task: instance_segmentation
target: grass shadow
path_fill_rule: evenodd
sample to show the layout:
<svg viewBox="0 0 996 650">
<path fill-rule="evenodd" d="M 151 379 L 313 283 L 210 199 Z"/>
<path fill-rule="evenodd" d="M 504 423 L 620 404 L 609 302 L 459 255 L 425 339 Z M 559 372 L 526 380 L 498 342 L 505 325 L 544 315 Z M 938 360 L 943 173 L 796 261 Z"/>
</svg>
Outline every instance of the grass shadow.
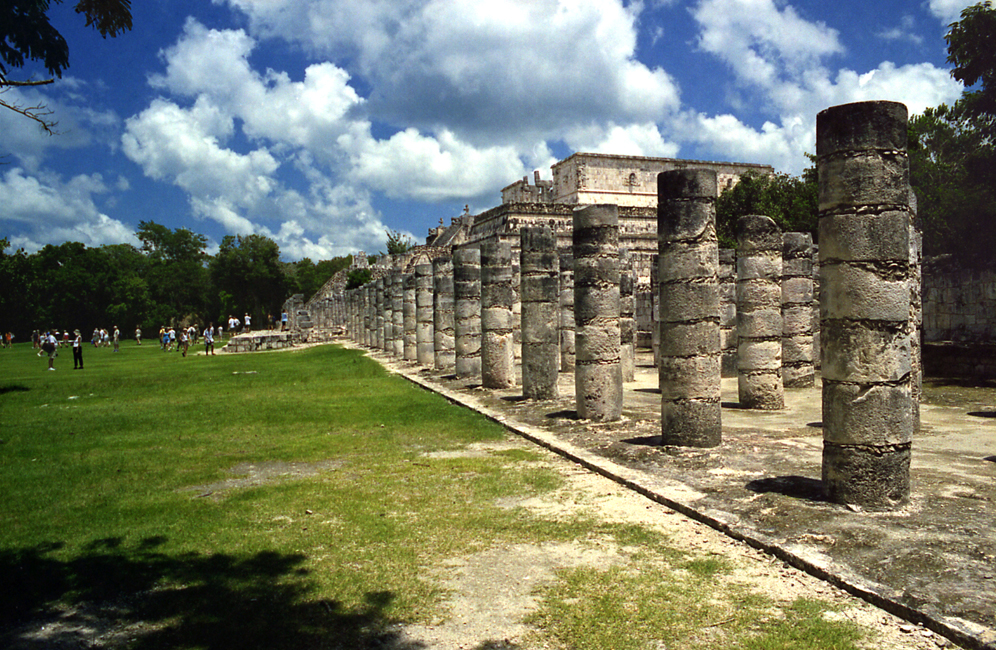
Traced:
<svg viewBox="0 0 996 650">
<path fill-rule="evenodd" d="M 16 385 L 12 385 L 0 386 L 0 395 L 15 392 L 26 392 L 30 390 L 28 387 L 21 385 Z"/>
<path fill-rule="evenodd" d="M 811 502 L 825 502 L 825 496 L 824 483 L 820 480 L 800 476 L 791 475 L 787 476 L 769 477 L 751 481 L 744 486 L 750 491 L 761 494 L 768 493 L 773 493 Z"/>
<path fill-rule="evenodd" d="M 303 555 L 265 551 L 246 556 L 190 553 L 171 555 L 157 551 L 166 540 L 160 537 L 146 539 L 129 548 L 118 538 L 95 540 L 76 556 L 63 560 L 58 553 L 63 545 L 58 543 L 0 552 L 0 575 L 4 575 L 4 589 L 0 591 L 0 647 L 16 650 L 38 650 L 50 648 L 91 647 L 97 640 L 102 647 L 153 650 L 181 647 L 292 650 L 316 648 L 415 650 L 424 646 L 406 639 L 385 612 L 395 596 L 390 592 L 367 592 L 363 605 L 349 608 L 336 601 L 315 599 Z"/>
<path fill-rule="evenodd" d="M 973 411 L 968 413 L 969 416 L 985 418 L 996 418 L 996 411 L 990 411 Z"/>
</svg>

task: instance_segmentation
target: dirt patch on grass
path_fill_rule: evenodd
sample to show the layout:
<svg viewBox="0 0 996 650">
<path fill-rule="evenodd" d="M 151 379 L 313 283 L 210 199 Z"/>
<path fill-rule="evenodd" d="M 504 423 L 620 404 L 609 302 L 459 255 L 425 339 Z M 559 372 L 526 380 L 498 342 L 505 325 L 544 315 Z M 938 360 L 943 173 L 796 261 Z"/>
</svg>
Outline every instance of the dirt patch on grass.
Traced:
<svg viewBox="0 0 996 650">
<path fill-rule="evenodd" d="M 194 498 L 222 499 L 231 490 L 262 486 L 280 481 L 310 477 L 321 473 L 335 470 L 343 466 L 343 462 L 336 460 L 326 460 L 311 463 L 274 461 L 266 462 L 240 463 L 228 471 L 236 477 L 208 484 L 187 487 L 180 490 L 194 492 Z"/>
</svg>

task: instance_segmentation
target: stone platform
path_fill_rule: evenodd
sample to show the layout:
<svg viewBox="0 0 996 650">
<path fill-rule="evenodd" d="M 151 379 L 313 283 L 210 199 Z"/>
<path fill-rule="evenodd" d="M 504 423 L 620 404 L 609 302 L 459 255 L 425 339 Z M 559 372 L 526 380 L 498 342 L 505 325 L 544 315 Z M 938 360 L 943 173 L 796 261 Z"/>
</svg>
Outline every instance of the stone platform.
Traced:
<svg viewBox="0 0 996 650">
<path fill-rule="evenodd" d="M 579 420 L 574 404 L 573 372 L 559 374 L 560 399 L 536 402 L 523 400 L 520 386 L 501 390 L 482 390 L 479 380 L 461 380 L 376 352 L 369 354 L 390 369 L 456 402 L 477 410 L 523 436 L 678 511 L 770 553 L 914 623 L 921 624 L 964 647 L 996 650 L 996 384 L 966 387 L 955 382 L 925 382 L 921 432 L 913 440 L 912 495 L 908 506 L 895 512 L 865 512 L 825 502 L 821 478 L 822 434 L 820 389 L 785 389 L 785 410 L 763 412 L 741 409 L 738 402 L 736 379 L 723 379 L 722 444 L 710 450 L 660 446 L 660 400 L 656 372 L 647 353 L 638 354 L 636 381 L 624 385 L 623 420 L 604 424 Z"/>
<path fill-rule="evenodd" d="M 300 338 L 290 331 L 262 330 L 261 331 L 234 335 L 218 352 L 233 353 L 253 352 L 264 350 L 277 350 L 292 347 L 300 342 Z"/>
</svg>

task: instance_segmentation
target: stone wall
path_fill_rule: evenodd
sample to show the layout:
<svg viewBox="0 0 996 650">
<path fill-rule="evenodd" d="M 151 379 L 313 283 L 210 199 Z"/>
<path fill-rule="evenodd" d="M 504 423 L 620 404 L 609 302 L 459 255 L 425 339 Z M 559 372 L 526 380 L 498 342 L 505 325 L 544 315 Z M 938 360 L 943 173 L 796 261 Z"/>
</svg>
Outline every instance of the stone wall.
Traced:
<svg viewBox="0 0 996 650">
<path fill-rule="evenodd" d="M 923 269 L 923 342 L 928 343 L 947 341 L 958 343 L 987 344 L 996 343 L 996 271 L 975 271 L 959 267 L 948 257 L 926 259 Z"/>
</svg>

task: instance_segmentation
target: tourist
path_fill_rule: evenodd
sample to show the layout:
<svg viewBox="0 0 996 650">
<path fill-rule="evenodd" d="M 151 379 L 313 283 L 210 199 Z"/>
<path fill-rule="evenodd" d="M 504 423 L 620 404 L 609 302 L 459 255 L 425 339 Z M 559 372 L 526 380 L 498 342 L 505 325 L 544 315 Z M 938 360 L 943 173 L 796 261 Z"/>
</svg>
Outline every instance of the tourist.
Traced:
<svg viewBox="0 0 996 650">
<path fill-rule="evenodd" d="M 141 343 L 142 331 L 140 327 L 136 326 L 135 335 L 137 345 L 141 346 Z"/>
<path fill-rule="evenodd" d="M 119 352 L 119 346 L 120 332 L 117 326 L 115 324 L 113 331 L 112 337 L 113 343 L 113 352 Z"/>
<path fill-rule="evenodd" d="M 214 330 L 213 323 L 209 323 L 208 327 L 203 332 L 205 347 L 205 355 L 215 355 L 214 348 Z"/>
<path fill-rule="evenodd" d="M 75 336 L 72 343 L 74 369 L 83 369 L 83 340 L 80 332 L 77 328 L 74 332 Z"/>
<path fill-rule="evenodd" d="M 179 336 L 179 351 L 181 351 L 183 357 L 186 357 L 189 345 L 189 337 L 187 329 L 181 328 Z"/>
<path fill-rule="evenodd" d="M 251 332 L 251 318 L 248 312 L 244 316 L 245 333 Z"/>
<path fill-rule="evenodd" d="M 167 338 L 168 336 L 167 345 L 167 351 L 173 351 L 174 347 L 176 343 L 176 332 L 174 328 L 170 326 L 167 331 Z"/>
<path fill-rule="evenodd" d="M 281 331 L 287 330 L 288 325 L 288 315 L 286 311 L 281 313 Z"/>
<path fill-rule="evenodd" d="M 48 370 L 54 371 L 54 360 L 57 355 L 58 341 L 55 335 L 49 330 L 42 338 L 43 342 L 41 346 L 42 351 L 48 355 Z"/>
</svg>

